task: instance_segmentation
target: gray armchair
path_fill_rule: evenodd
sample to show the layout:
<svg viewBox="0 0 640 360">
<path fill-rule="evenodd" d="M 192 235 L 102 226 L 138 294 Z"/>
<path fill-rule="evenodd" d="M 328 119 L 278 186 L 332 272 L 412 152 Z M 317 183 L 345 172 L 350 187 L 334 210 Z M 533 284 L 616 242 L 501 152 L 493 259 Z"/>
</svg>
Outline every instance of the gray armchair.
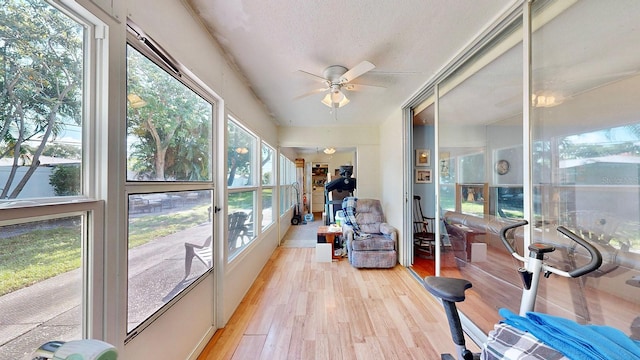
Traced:
<svg viewBox="0 0 640 360">
<path fill-rule="evenodd" d="M 343 236 L 346 242 L 348 259 L 351 265 L 358 268 L 393 268 L 397 263 L 397 240 L 398 236 L 397 229 L 386 223 L 385 217 L 379 200 L 371 199 L 357 199 L 355 207 L 355 221 L 360 230 L 358 234 L 354 227 L 346 223 L 342 225 L 343 232 Z"/>
</svg>

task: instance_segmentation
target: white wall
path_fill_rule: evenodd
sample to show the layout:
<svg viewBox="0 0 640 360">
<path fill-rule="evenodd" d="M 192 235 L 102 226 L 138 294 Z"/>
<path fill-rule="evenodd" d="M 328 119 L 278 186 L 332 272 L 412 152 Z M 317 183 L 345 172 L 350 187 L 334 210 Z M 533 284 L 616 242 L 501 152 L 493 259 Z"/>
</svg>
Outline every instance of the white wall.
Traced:
<svg viewBox="0 0 640 360">
<path fill-rule="evenodd" d="M 354 161 L 354 175 L 357 179 L 357 197 L 363 197 L 380 198 L 380 165 L 378 156 L 379 150 L 379 140 L 380 128 L 376 127 L 352 126 L 330 126 L 325 127 L 280 127 L 278 132 L 279 136 L 279 143 L 281 147 L 316 147 L 323 149 L 328 146 L 339 147 L 356 147 L 356 157 Z M 331 156 L 322 153 L 315 156 L 305 156 L 305 161 L 325 162 L 329 164 L 331 172 L 340 165 L 344 165 L 342 154 L 333 161 Z"/>
<path fill-rule="evenodd" d="M 378 127 L 352 126 L 325 126 L 323 127 L 278 127 L 278 133 L 279 145 L 282 147 L 315 147 L 324 148 L 329 146 L 338 147 L 352 147 L 358 145 L 377 145 L 379 142 L 378 135 L 380 130 Z"/>
<path fill-rule="evenodd" d="M 403 135 L 402 114 L 402 110 L 398 106 L 398 110 L 391 115 L 380 127 L 379 140 L 380 144 L 376 159 L 369 160 L 375 162 L 377 166 L 376 170 L 380 185 L 379 193 L 377 197 L 381 200 L 384 212 L 388 223 L 396 228 L 399 233 L 399 255 L 405 245 L 406 240 L 403 232 L 404 220 L 403 216 L 405 200 L 403 185 L 404 178 L 408 173 L 406 167 L 403 163 L 404 145 L 406 142 Z"/>
</svg>

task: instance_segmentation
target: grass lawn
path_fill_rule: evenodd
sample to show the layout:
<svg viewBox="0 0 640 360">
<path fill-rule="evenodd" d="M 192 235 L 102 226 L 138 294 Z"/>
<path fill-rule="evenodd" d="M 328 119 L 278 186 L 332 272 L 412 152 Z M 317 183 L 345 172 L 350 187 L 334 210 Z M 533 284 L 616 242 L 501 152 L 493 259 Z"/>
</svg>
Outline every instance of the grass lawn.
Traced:
<svg viewBox="0 0 640 360">
<path fill-rule="evenodd" d="M 28 286 L 51 277 L 81 267 L 81 247 L 80 224 L 76 228 L 62 227 L 58 228 L 37 230 L 0 240 L 0 296 Z"/>
<path fill-rule="evenodd" d="M 63 273 L 76 269 L 81 266 L 81 224 L 76 220 L 77 224 L 60 226 L 55 225 L 48 228 L 36 229 L 14 236 L 0 239 L 0 296 L 9 293 Z M 130 219 L 129 226 L 129 248 L 139 246 L 153 240 L 186 229 L 190 228 L 208 221 L 207 205 L 198 205 L 182 211 L 165 214 L 151 214 Z"/>
</svg>

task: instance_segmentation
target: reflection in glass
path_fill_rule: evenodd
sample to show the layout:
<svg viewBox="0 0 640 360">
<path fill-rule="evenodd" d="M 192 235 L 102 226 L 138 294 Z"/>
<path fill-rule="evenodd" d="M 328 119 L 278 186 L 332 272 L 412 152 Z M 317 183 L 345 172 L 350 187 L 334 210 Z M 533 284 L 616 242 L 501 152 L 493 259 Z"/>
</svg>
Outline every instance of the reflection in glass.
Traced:
<svg viewBox="0 0 640 360">
<path fill-rule="evenodd" d="M 254 186 L 254 181 L 253 176 L 254 172 L 255 162 L 254 150 L 257 143 L 256 137 L 252 135 L 240 126 L 233 120 L 229 118 L 227 125 L 228 146 L 227 151 L 228 160 L 227 179 L 227 186 L 231 187 Z"/>
<path fill-rule="evenodd" d="M 262 185 L 275 185 L 275 177 L 274 170 L 275 168 L 274 149 L 263 143 L 262 145 L 261 160 L 262 169 L 261 176 L 262 181 L 261 182 Z"/>
<path fill-rule="evenodd" d="M 640 239 L 640 208 L 637 203 L 640 196 L 640 153 L 638 148 L 640 104 L 635 96 L 640 90 L 640 78 L 637 71 L 640 55 L 630 44 L 638 44 L 637 19 L 629 14 L 640 14 L 640 2 L 624 1 L 606 4 L 598 1 L 580 1 L 572 5 L 559 1 L 534 7 L 534 28 L 542 29 L 533 33 L 533 90 L 538 99 L 532 99 L 534 197 L 533 214 L 536 227 L 532 233 L 533 240 L 556 244 L 559 249 L 550 258 L 561 267 L 570 266 L 585 260 L 585 255 L 575 251 L 556 235 L 555 229 L 559 224 L 568 227 L 599 248 L 604 255 L 604 263 L 598 272 L 575 280 L 544 282 L 538 310 L 571 318 L 579 322 L 611 325 L 640 339 Z M 552 103 L 541 104 L 538 97 L 544 92 L 555 99 Z M 598 19 L 597 25 L 587 19 Z"/>
<path fill-rule="evenodd" d="M 131 331 L 179 294 L 198 278 L 213 267 L 212 224 L 212 191 L 195 191 L 137 194 L 131 194 L 128 198 L 129 210 L 128 233 L 128 331 Z"/>
<path fill-rule="evenodd" d="M 471 279 L 476 296 L 470 296 L 458 306 L 471 320 L 485 332 L 489 332 L 500 318 L 496 308 L 504 307 L 518 309 L 520 281 L 510 256 L 500 240 L 498 232 L 506 218 L 523 217 L 522 199 L 518 204 L 517 191 L 509 192 L 506 188 L 523 188 L 522 165 L 523 118 L 522 113 L 522 22 L 518 19 L 503 30 L 479 52 L 473 55 L 449 77 L 439 85 L 438 114 L 439 164 L 440 175 L 439 202 L 444 223 L 441 227 L 444 245 L 440 257 L 440 275 Z M 500 161 L 510 163 L 509 170 L 496 171 L 496 164 Z M 507 202 L 508 195 L 514 196 Z"/>
</svg>

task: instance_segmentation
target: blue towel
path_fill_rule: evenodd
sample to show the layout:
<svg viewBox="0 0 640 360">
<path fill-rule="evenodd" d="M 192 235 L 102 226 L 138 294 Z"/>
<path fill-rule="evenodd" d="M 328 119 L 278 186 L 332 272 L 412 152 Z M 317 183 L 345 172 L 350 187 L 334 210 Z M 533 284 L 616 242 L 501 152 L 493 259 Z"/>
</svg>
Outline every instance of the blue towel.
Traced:
<svg viewBox="0 0 640 360">
<path fill-rule="evenodd" d="M 570 320 L 545 314 L 533 312 L 528 312 L 525 317 L 518 316 L 509 310 L 504 308 L 499 310 L 500 315 L 506 318 L 502 321 L 523 331 L 527 331 L 543 342 L 557 350 L 573 360 L 590 360 L 594 359 L 613 360 L 625 360 L 640 359 L 640 341 L 633 340 L 619 330 L 608 326 L 588 325 L 582 325 Z"/>
</svg>

